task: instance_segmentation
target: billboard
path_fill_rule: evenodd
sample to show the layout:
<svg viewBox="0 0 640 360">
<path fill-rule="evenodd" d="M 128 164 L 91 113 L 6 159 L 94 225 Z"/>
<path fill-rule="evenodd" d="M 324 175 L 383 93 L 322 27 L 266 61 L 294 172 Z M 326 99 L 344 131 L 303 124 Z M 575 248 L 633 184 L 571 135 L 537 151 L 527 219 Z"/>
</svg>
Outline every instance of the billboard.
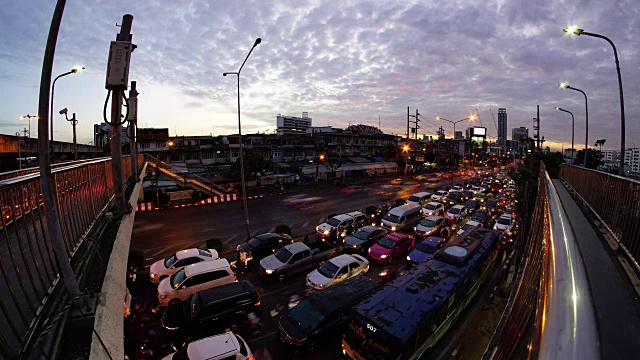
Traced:
<svg viewBox="0 0 640 360">
<path fill-rule="evenodd" d="M 471 136 L 474 137 L 486 137 L 486 128 L 484 127 L 472 127 L 471 130 Z"/>
</svg>

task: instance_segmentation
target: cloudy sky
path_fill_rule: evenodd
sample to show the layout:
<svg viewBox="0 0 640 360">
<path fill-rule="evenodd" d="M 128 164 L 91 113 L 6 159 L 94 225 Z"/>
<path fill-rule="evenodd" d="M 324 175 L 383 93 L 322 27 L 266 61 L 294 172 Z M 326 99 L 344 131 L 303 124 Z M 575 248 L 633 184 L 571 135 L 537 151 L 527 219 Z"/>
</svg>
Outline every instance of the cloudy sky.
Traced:
<svg viewBox="0 0 640 360">
<path fill-rule="evenodd" d="M 109 44 L 120 30 L 116 26 L 127 12 L 134 16 L 132 31 L 135 45 L 129 79 L 138 81 L 139 101 L 139 127 L 168 127 L 171 135 L 237 134 L 235 77 L 222 77 L 224 71 L 236 71 L 257 37 L 263 38 L 243 69 L 241 83 L 243 133 L 273 131 L 277 113 L 298 116 L 306 110 L 316 126 L 346 127 L 349 123 L 380 124 L 385 133 L 405 133 L 407 106 L 413 115 L 417 107 L 423 119 L 421 133 L 434 134 L 436 127 L 442 125 L 450 137 L 453 125 L 435 120 L 437 115 L 454 121 L 478 113 L 490 136 L 497 136 L 493 117 L 501 107 L 508 109 L 508 128 L 523 126 L 531 128 L 539 104 L 542 133 L 553 148 L 568 147 L 571 140 L 571 115 L 554 110 L 555 105 L 574 112 L 576 119 L 576 145 L 584 146 L 585 102 L 580 92 L 557 88 L 561 80 L 585 91 L 589 98 L 590 122 L 589 145 L 604 137 L 606 149 L 620 147 L 620 113 L 617 81 L 612 50 L 606 41 L 591 37 L 565 35 L 561 29 L 571 24 L 610 37 L 618 47 L 623 79 L 627 125 L 627 146 L 640 146 L 640 34 L 640 2 L 636 0 L 568 0 L 328 1 L 247 1 L 69 0 L 66 7 L 57 46 L 53 75 L 68 71 L 75 65 L 84 65 L 88 71 L 63 78 L 56 83 L 55 113 L 64 107 L 77 114 L 79 143 L 91 142 L 93 124 L 102 122 L 102 110 L 106 94 L 104 83 Z M 39 83 L 44 47 L 55 3 L 51 0 L 8 0 L 0 9 L 2 42 L 0 50 L 0 133 L 13 134 L 27 125 L 18 116 L 37 113 Z M 54 139 L 70 141 L 72 126 L 57 118 Z"/>
</svg>

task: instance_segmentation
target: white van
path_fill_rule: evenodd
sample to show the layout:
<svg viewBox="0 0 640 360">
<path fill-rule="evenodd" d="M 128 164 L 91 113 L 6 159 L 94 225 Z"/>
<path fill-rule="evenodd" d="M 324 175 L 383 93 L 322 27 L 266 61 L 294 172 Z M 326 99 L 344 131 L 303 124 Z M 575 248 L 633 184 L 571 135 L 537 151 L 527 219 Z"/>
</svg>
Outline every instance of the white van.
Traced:
<svg viewBox="0 0 640 360">
<path fill-rule="evenodd" d="M 409 203 L 414 203 L 423 206 L 432 199 L 431 198 L 432 193 L 426 192 L 420 192 L 412 195 L 408 198 L 406 202 Z"/>
<path fill-rule="evenodd" d="M 159 283 L 157 291 L 158 299 L 161 306 L 167 306 L 172 303 L 178 301 L 184 301 L 192 295 L 200 291 L 235 282 L 237 279 L 235 274 L 231 269 L 227 259 L 218 259 L 211 261 L 203 262 L 186 266 L 168 278 L 166 278 Z"/>
<path fill-rule="evenodd" d="M 422 218 L 422 207 L 418 204 L 411 203 L 403 205 L 391 209 L 384 216 L 382 220 L 382 226 L 393 231 L 400 231 L 413 228 Z"/>
</svg>

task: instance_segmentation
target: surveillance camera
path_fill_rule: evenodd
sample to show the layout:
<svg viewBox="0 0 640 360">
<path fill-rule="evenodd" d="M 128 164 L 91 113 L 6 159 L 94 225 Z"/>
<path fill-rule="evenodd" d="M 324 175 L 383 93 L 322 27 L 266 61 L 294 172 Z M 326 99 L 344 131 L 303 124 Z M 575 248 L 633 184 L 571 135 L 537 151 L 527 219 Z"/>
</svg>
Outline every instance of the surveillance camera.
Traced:
<svg viewBox="0 0 640 360">
<path fill-rule="evenodd" d="M 60 116 L 61 115 L 66 115 L 68 111 L 68 110 L 69 109 L 65 108 L 59 111 Z"/>
</svg>

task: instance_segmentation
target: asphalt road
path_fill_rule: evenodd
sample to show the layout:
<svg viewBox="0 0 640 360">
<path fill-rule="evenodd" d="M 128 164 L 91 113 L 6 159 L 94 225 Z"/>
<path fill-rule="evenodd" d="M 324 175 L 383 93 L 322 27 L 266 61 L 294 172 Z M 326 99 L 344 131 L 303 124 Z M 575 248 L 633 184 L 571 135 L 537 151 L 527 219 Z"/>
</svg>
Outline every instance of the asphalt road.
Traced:
<svg viewBox="0 0 640 360">
<path fill-rule="evenodd" d="M 403 185 L 391 185 L 387 183 L 375 183 L 343 188 L 329 187 L 288 190 L 292 193 L 273 195 L 258 199 L 248 200 L 251 234 L 257 234 L 272 231 L 279 224 L 290 225 L 294 238 L 314 231 L 316 225 L 324 220 L 328 214 L 361 210 L 370 205 L 391 202 L 397 198 L 405 198 L 414 193 L 440 186 L 450 185 L 451 181 L 426 187 L 415 182 L 409 182 Z M 207 239 L 214 237 L 220 238 L 226 246 L 222 256 L 235 250 L 236 245 L 244 242 L 246 235 L 242 201 L 141 212 L 137 212 L 132 236 L 131 249 L 143 249 L 148 264 L 181 249 L 202 246 Z M 339 335 L 331 339 L 336 342 L 322 347 L 317 347 L 313 353 L 294 354 L 278 340 L 277 317 L 271 317 L 269 313 L 278 304 L 285 304 L 291 294 L 303 294 L 306 289 L 304 282 L 306 272 L 288 278 L 284 283 L 268 282 L 261 278 L 255 268 L 251 271 L 237 276 L 239 280 L 247 279 L 253 283 L 261 296 L 263 305 L 262 328 L 259 334 L 250 334 L 244 329 L 238 329 L 253 351 L 263 348 L 268 349 L 274 359 L 296 358 L 315 359 L 342 359 Z M 133 358 L 143 339 L 149 338 L 149 331 L 154 331 L 158 335 L 157 343 L 164 343 L 163 334 L 159 320 L 162 309 L 155 313 L 151 312 L 148 318 L 130 320 L 125 328 L 126 352 Z M 138 275 L 138 279 L 130 288 L 134 300 L 152 307 L 157 307 L 156 287 L 148 281 L 147 271 Z M 438 350 L 430 353 L 442 359 L 453 350 L 462 330 L 455 330 L 446 335 L 452 340 L 441 341 Z M 371 268 L 367 276 L 378 282 L 382 265 L 371 262 Z M 394 261 L 395 267 L 401 270 L 406 267 L 405 257 L 400 257 Z M 298 203 L 300 199 L 308 199 L 309 203 L 303 206 L 291 205 L 291 200 Z M 460 321 L 469 324 L 470 319 Z"/>
</svg>

